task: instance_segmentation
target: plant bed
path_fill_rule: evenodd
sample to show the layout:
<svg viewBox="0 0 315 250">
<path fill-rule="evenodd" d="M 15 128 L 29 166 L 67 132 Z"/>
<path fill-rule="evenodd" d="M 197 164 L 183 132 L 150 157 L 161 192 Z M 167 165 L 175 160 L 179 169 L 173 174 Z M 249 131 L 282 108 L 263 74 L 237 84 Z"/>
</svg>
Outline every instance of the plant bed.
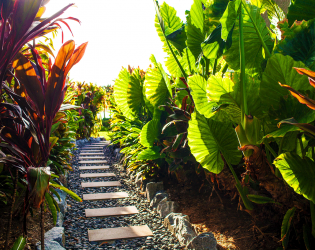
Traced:
<svg viewBox="0 0 315 250">
<path fill-rule="evenodd" d="M 206 232 L 212 232 L 217 240 L 217 246 L 219 250 L 248 249 L 255 249 L 273 250 L 280 246 L 280 234 L 278 222 L 273 220 L 270 215 L 266 214 L 260 206 L 260 213 L 256 220 L 244 211 L 238 211 L 238 199 L 231 200 L 231 196 L 225 196 L 224 192 L 218 191 L 223 204 L 214 191 L 209 202 L 211 187 L 204 185 L 201 189 L 197 181 L 192 184 L 188 183 L 172 183 L 167 185 L 167 190 L 171 200 L 176 201 L 179 205 L 179 212 L 189 216 L 191 222 L 198 234 Z"/>
<path fill-rule="evenodd" d="M 27 245 L 31 248 L 28 248 L 26 245 L 24 249 L 32 249 L 36 249 L 36 244 L 40 239 L 41 235 L 40 222 L 40 210 L 34 212 L 33 216 L 29 215 L 27 217 Z M 6 238 L 8 220 L 10 205 L 0 204 L 0 210 L 2 214 L 0 218 L 0 225 L 2 225 L 0 228 L 0 249 L 4 249 L 4 246 Z M 14 242 L 22 233 L 22 218 L 14 217 L 12 223 L 11 232 L 10 236 L 9 247 L 13 247 L 12 246 Z M 49 230 L 54 227 L 51 212 L 47 209 L 45 213 L 45 233 Z"/>
</svg>

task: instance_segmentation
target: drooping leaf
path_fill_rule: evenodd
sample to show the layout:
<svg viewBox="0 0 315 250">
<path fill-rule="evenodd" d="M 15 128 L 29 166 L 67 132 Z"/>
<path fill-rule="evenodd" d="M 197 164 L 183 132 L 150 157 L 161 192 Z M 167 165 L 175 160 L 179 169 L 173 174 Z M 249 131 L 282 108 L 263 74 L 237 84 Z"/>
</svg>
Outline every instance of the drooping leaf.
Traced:
<svg viewBox="0 0 315 250">
<path fill-rule="evenodd" d="M 52 149 L 55 144 L 56 144 L 59 139 L 58 137 L 50 137 L 49 139 L 50 147 L 50 151 Z"/>
<path fill-rule="evenodd" d="M 263 196 L 251 194 L 248 194 L 247 196 L 249 200 L 255 203 L 259 204 L 274 203 L 276 202 L 271 198 Z"/>
<path fill-rule="evenodd" d="M 139 114 L 142 101 L 143 103 L 142 85 L 141 78 L 137 77 L 137 73 L 133 73 L 132 77 L 126 68 L 120 71 L 118 78 L 115 82 L 114 89 L 114 95 L 115 101 L 119 109 L 123 114 L 126 118 L 133 120 L 137 118 Z"/>
<path fill-rule="evenodd" d="M 289 37 L 287 37 L 278 44 L 276 48 L 275 53 L 280 53 L 284 55 L 288 55 L 292 57 L 296 61 L 300 61 L 302 62 L 313 71 L 315 70 L 315 20 L 311 20 L 307 22 L 303 22 L 299 25 L 293 26 L 295 27 L 290 30 L 294 33 Z"/>
<path fill-rule="evenodd" d="M 262 72 L 262 63 L 264 59 L 264 50 L 263 45 L 260 39 L 260 35 L 264 42 L 270 51 L 272 51 L 274 42 L 264 20 L 261 15 L 259 8 L 250 4 L 247 8 L 250 14 L 250 17 L 247 12 L 243 8 L 243 30 L 244 36 L 245 58 L 245 66 L 247 70 L 251 73 L 256 72 Z M 232 36 L 232 44 L 230 48 L 225 52 L 225 59 L 228 63 L 229 67 L 235 70 L 240 70 L 239 41 L 239 25 L 236 21 Z M 258 31 L 256 31 L 255 26 L 257 27 Z M 222 34 L 223 32 L 223 25 L 222 27 Z"/>
<path fill-rule="evenodd" d="M 291 224 L 296 208 L 294 207 L 290 209 L 286 212 L 286 213 L 283 220 L 281 230 L 281 236 L 283 249 L 286 249 L 288 245 L 289 241 L 290 229 Z"/>
<path fill-rule="evenodd" d="M 69 195 L 74 199 L 77 201 L 82 202 L 82 200 L 77 194 L 65 187 L 55 183 L 50 183 L 50 185 L 54 187 L 63 191 Z"/>
<path fill-rule="evenodd" d="M 39 208 L 44 199 L 44 196 L 46 191 L 49 187 L 49 181 L 51 177 L 50 173 L 49 168 L 45 167 L 41 167 L 33 168 L 35 167 L 30 167 L 28 168 L 27 179 L 29 184 L 28 187 L 30 192 L 30 196 L 31 196 L 33 201 L 33 205 L 35 208 Z"/>
<path fill-rule="evenodd" d="M 45 194 L 45 198 L 47 202 L 49 208 L 52 214 L 53 220 L 54 225 L 56 225 L 57 219 L 57 211 L 55 205 L 53 201 L 53 197 L 51 197 L 51 196 L 47 191 Z"/>
<path fill-rule="evenodd" d="M 21 237 L 20 235 L 16 241 L 15 241 L 13 246 L 12 246 L 11 250 L 23 250 L 26 244 L 27 237 L 24 238 L 21 234 Z"/>
<path fill-rule="evenodd" d="M 154 119 L 150 121 L 145 125 L 143 127 L 140 134 L 140 143 L 145 147 L 152 147 L 154 142 L 160 133 L 160 120 L 158 119 Z"/>
<path fill-rule="evenodd" d="M 314 1 L 312 0 L 294 0 L 296 1 L 291 1 L 291 3 L 289 7 L 287 17 L 289 21 L 289 25 L 291 26 L 296 20 L 299 21 L 305 20 L 307 21 L 314 18 L 315 8 Z"/>
<path fill-rule="evenodd" d="M 199 163 L 203 166 L 202 167 L 213 173 L 218 174 L 222 171 L 224 164 L 222 156 L 231 164 L 238 164 L 241 158 L 241 152 L 237 149 L 238 145 L 238 141 L 234 129 L 230 123 L 225 123 L 219 122 L 206 118 L 197 112 L 192 113 L 192 118 L 189 122 L 188 135 L 188 144 L 191 150 L 191 152 Z"/>
<path fill-rule="evenodd" d="M 303 159 L 295 153 L 284 153 L 277 157 L 274 162 L 275 166 L 279 169 L 282 175 L 284 180 L 293 188 L 296 193 L 303 195 L 307 199 L 313 202 L 315 201 L 315 192 L 314 188 L 313 183 L 315 176 L 315 164 L 313 160 L 307 157 Z"/>
</svg>

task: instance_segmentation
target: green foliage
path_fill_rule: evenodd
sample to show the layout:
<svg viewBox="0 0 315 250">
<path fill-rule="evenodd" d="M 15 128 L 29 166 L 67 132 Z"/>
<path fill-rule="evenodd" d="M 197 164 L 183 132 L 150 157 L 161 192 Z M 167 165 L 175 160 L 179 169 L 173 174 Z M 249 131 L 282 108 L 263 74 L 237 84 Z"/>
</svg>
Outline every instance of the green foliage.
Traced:
<svg viewBox="0 0 315 250">
<path fill-rule="evenodd" d="M 275 166 L 279 169 L 284 179 L 297 193 L 302 195 L 306 198 L 314 202 L 315 200 L 315 191 L 313 185 L 313 181 L 315 177 L 315 171 L 314 173 L 315 164 L 313 160 L 307 157 L 303 158 L 293 153 L 284 153 L 277 157 L 274 162 Z"/>
<path fill-rule="evenodd" d="M 118 78 L 116 79 L 114 87 L 114 94 L 115 100 L 119 108 L 124 115 L 125 116 L 130 119 L 134 119 L 139 116 L 139 114 L 143 100 L 142 94 L 143 80 L 139 74 L 139 70 L 135 70 L 131 75 L 127 69 L 123 69 L 119 74 Z"/>
<path fill-rule="evenodd" d="M 222 170 L 224 166 L 224 162 L 221 157 L 221 153 L 227 162 L 228 161 L 231 164 L 238 164 L 241 158 L 241 154 L 237 147 L 238 143 L 236 135 L 233 129 L 229 123 L 224 124 L 224 123 L 213 121 L 215 120 L 208 119 L 199 114 L 196 112 L 192 114 L 192 118 L 189 123 L 188 134 L 188 140 L 190 147 L 192 153 L 200 164 L 209 171 L 218 175 Z"/>
</svg>

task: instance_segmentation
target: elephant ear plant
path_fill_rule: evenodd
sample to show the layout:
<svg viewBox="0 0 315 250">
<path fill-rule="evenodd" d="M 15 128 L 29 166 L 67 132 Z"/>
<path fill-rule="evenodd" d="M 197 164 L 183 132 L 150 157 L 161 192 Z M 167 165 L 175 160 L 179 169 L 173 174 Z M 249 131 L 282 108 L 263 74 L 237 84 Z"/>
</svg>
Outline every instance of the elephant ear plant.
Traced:
<svg viewBox="0 0 315 250">
<path fill-rule="evenodd" d="M 42 212 L 42 249 L 44 249 L 43 214 L 43 202 L 45 198 L 52 212 L 55 222 L 57 217 L 56 209 L 60 209 L 54 205 L 50 192 L 56 193 L 52 187 L 63 189 L 78 200 L 81 200 L 78 196 L 51 180 L 51 176 L 55 177 L 46 166 L 51 149 L 56 142 L 50 135 L 53 124 L 54 119 L 62 104 L 67 89 L 66 82 L 66 78 L 69 71 L 74 65 L 80 61 L 84 54 L 87 44 L 85 43 L 75 49 L 75 42 L 71 40 L 63 44 L 60 49 L 53 65 L 50 62 L 48 72 L 48 79 L 46 79 L 46 72 L 42 64 L 42 60 L 35 48 L 31 47 L 32 57 L 32 61 L 28 59 L 22 54 L 18 53 L 13 63 L 13 67 L 15 70 L 15 81 L 19 82 L 23 91 L 20 96 L 13 92 L 7 85 L 3 84 L 3 88 L 8 98 L 7 102 L 0 103 L 0 126 L 1 124 L 0 136 L 6 157 L 0 158 L 0 162 L 4 163 L 26 175 L 27 175 L 27 189 L 24 204 L 24 237 L 26 234 L 25 217 L 30 207 L 37 208 L 41 206 Z"/>
</svg>

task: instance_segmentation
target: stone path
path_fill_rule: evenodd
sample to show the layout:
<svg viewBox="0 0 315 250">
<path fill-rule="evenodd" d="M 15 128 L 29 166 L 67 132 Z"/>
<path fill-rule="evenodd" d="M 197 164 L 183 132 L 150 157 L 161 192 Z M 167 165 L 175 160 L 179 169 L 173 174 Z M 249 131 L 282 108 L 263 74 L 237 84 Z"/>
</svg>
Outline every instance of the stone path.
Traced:
<svg viewBox="0 0 315 250">
<path fill-rule="evenodd" d="M 163 220 L 151 211 L 147 210 L 148 205 L 146 199 L 141 198 L 123 181 L 120 176 L 121 169 L 117 169 L 110 164 L 112 156 L 101 153 L 105 160 L 99 160 L 100 153 L 98 147 L 108 145 L 107 144 L 94 144 L 83 147 L 79 155 L 77 155 L 78 162 L 72 166 L 74 170 L 69 177 L 69 188 L 81 196 L 83 201 L 81 204 L 71 202 L 69 210 L 66 215 L 65 225 L 66 241 L 66 249 L 180 249 L 176 239 L 164 228 L 162 224 Z M 86 151 L 87 149 L 89 153 L 81 153 Z"/>
</svg>

